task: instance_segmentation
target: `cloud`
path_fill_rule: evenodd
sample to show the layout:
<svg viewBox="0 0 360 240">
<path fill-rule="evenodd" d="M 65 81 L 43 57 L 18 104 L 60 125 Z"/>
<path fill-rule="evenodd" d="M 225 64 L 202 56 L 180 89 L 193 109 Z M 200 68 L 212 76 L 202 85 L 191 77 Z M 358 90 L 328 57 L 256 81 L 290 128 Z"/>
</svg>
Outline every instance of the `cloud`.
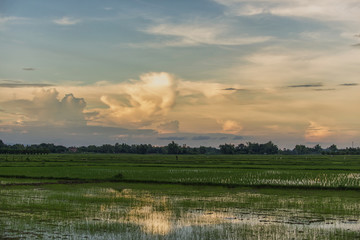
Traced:
<svg viewBox="0 0 360 240">
<path fill-rule="evenodd" d="M 185 80 L 166 72 L 153 72 L 141 75 L 139 78 L 123 82 L 113 83 L 104 81 L 89 85 L 57 85 L 56 90 L 29 88 L 0 88 L 1 106 L 5 111 L 0 113 L 1 125 L 24 126 L 24 130 L 36 134 L 28 129 L 41 125 L 47 128 L 54 126 L 106 126 L 116 128 L 135 130 L 152 130 L 153 136 L 120 132 L 109 139 L 118 141 L 160 144 L 167 144 L 170 136 L 184 138 L 182 143 L 197 145 L 203 144 L 215 146 L 224 142 L 223 136 L 230 140 L 239 135 L 255 141 L 263 141 L 267 140 L 280 141 L 288 146 L 304 142 L 304 134 L 310 120 L 321 123 L 321 126 L 330 126 L 340 132 L 342 124 L 350 129 L 358 129 L 356 120 L 360 115 L 353 108 L 352 103 L 360 100 L 355 87 L 340 87 L 339 79 L 346 79 L 347 83 L 354 83 L 358 80 L 349 76 L 342 77 L 326 75 L 313 79 L 332 79 L 325 85 L 339 88 L 336 94 L 328 93 L 321 87 L 305 88 L 312 91 L 289 91 L 280 86 L 290 86 L 290 82 L 300 83 L 305 82 L 313 84 L 313 80 L 296 79 L 290 78 L 277 83 L 278 76 L 273 76 L 259 71 L 255 73 L 266 74 L 262 77 L 269 77 L 272 87 L 263 87 L 253 82 L 245 88 L 252 90 L 239 92 L 223 89 L 244 89 L 240 84 L 225 84 L 207 81 L 195 81 Z M 291 70 L 283 71 L 286 58 L 277 62 L 282 66 L 271 65 L 275 73 L 282 71 L 291 75 Z M 23 83 L 15 80 L 3 80 L 3 83 Z M 100 135 L 106 138 L 103 133 L 94 131 L 92 137 Z M 266 63 L 275 63 L 270 59 L 259 59 Z M 313 94 L 317 89 L 323 89 L 321 94 Z M 198 136 L 208 136 L 211 138 L 201 140 Z M 237 79 L 251 79 L 238 75 Z M 294 65 L 294 69 L 305 69 Z M 82 132 L 74 132 L 80 137 Z M 325 68 L 328 72 L 334 68 Z M 64 97 L 67 92 L 73 94 Z M 267 126 L 278 126 L 271 129 Z M 82 102 L 78 96 L 84 97 Z M 293 57 L 299 59 L 302 55 Z M 313 66 L 313 59 L 309 64 Z M 68 107 L 63 106 L 68 102 Z M 82 137 L 88 138 L 89 134 Z M 256 74 L 252 79 L 256 79 Z"/>
<path fill-rule="evenodd" d="M 312 89 L 315 91 L 334 91 L 337 89 L 333 88 L 329 88 L 325 89 Z"/>
<path fill-rule="evenodd" d="M 168 137 L 160 137 L 157 139 L 161 140 L 174 141 L 181 140 L 185 140 L 188 138 L 184 137 L 170 136 Z"/>
<path fill-rule="evenodd" d="M 345 0 L 341 1 L 333 0 L 320 0 L 316 1 L 304 0 L 293 1 L 273 0 L 250 1 L 246 0 L 213 0 L 216 2 L 226 7 L 226 13 L 239 16 L 249 16 L 261 14 L 269 14 L 286 17 L 297 17 L 314 19 L 320 21 L 331 21 L 354 22 L 359 22 L 358 16 L 360 12 L 360 6 L 356 0 Z"/>
<path fill-rule="evenodd" d="M 5 23 L 15 22 L 21 20 L 27 20 L 27 18 L 12 16 L 1 16 L 0 14 L 0 25 L 7 24 Z"/>
<path fill-rule="evenodd" d="M 317 87 L 321 87 L 324 85 L 321 83 L 318 83 L 314 84 L 307 84 L 293 85 L 287 86 L 290 88 L 310 88 Z"/>
<path fill-rule="evenodd" d="M 221 90 L 228 91 L 248 91 L 245 89 L 231 87 L 227 88 L 225 88 Z"/>
<path fill-rule="evenodd" d="M 10 128 L 0 128 L 0 132 L 3 133 L 11 133 L 12 131 L 12 129 Z"/>
<path fill-rule="evenodd" d="M 348 87 L 353 86 L 357 86 L 360 84 L 356 83 L 344 83 L 342 84 L 338 84 L 341 86 L 350 86 Z"/>
<path fill-rule="evenodd" d="M 234 139 L 232 140 L 243 140 L 245 138 L 241 136 L 236 136 L 232 138 Z"/>
<path fill-rule="evenodd" d="M 211 120 L 205 112 L 198 111 L 199 107 L 218 102 L 221 104 L 226 100 L 227 96 L 233 94 L 232 91 L 223 91 L 222 89 L 231 87 L 239 89 L 239 85 L 231 85 L 218 83 L 186 81 L 166 72 L 151 72 L 140 76 L 139 79 L 135 79 L 120 83 L 100 82 L 90 85 L 75 86 L 63 85 L 56 86 L 57 91 L 63 94 L 71 92 L 78 96 L 86 97 L 87 107 L 84 111 L 85 118 L 89 124 L 96 125 L 115 126 L 127 128 L 148 128 L 155 129 L 161 133 L 179 132 L 179 122 L 187 122 L 182 131 L 188 131 L 190 125 L 194 125 L 194 132 L 203 131 L 201 129 L 213 126 L 221 130 L 215 119 Z M 26 84 L 21 81 L 7 80 L 3 80 L 0 84 L 0 93 L 2 102 L 7 101 L 23 100 L 32 101 L 33 97 L 33 92 L 35 87 L 49 87 L 48 85 L 34 84 Z M 209 119 L 208 123 L 200 122 L 197 126 L 195 121 L 184 117 L 180 110 L 176 109 L 177 106 L 190 106 L 196 108 L 194 117 L 202 119 Z M 11 91 L 10 87 L 15 89 Z"/>
<path fill-rule="evenodd" d="M 153 145 L 163 146 L 172 141 L 176 141 L 180 144 L 185 144 L 189 146 L 219 146 L 219 144 L 223 144 L 226 139 L 231 139 L 237 136 L 229 134 L 209 134 L 199 135 L 191 133 L 180 133 L 175 135 L 171 134 L 158 134 L 157 132 L 150 129 L 128 129 L 116 127 L 93 126 L 83 125 L 45 125 L 37 126 L 29 122 L 21 125 L 0 125 L 1 138 L 8 143 L 20 143 L 29 144 L 46 142 L 49 143 L 61 144 L 67 146 L 98 145 L 107 144 L 105 143 L 114 144 L 117 142 L 131 144 L 140 144 L 149 143 Z"/>
<path fill-rule="evenodd" d="M 77 98 L 72 94 L 66 94 L 60 101 L 58 98 L 59 93 L 54 89 L 49 89 L 45 90 L 44 89 L 36 92 L 32 100 L 23 100 L 21 99 L 8 101 L 3 104 L 7 112 L 12 113 L 21 114 L 24 120 L 21 120 L 20 123 L 25 122 L 32 122 L 36 125 L 40 124 L 71 125 L 81 125 L 85 124 L 84 110 L 86 103 L 83 98 Z"/>
<path fill-rule="evenodd" d="M 22 68 L 22 70 L 29 71 L 33 71 L 37 69 L 30 67 L 25 67 L 27 68 Z"/>
<path fill-rule="evenodd" d="M 176 141 L 181 144 L 185 144 L 191 146 L 219 146 L 219 145 L 224 143 L 224 141 L 229 140 L 244 140 L 245 138 L 241 136 L 231 134 L 223 133 L 206 133 L 199 135 L 195 133 L 191 133 L 187 132 L 188 133 L 180 133 L 176 134 L 176 136 L 169 134 L 161 134 L 156 140 L 160 141 L 160 145 L 162 144 L 166 144 L 170 141 Z"/>
<path fill-rule="evenodd" d="M 0 24 L 3 24 L 9 22 L 9 21 L 13 21 L 19 19 L 16 17 L 12 16 L 10 17 L 0 17 Z"/>
<path fill-rule="evenodd" d="M 240 132 L 243 128 L 238 122 L 231 120 L 227 120 L 223 121 L 219 121 L 220 124 L 222 124 L 222 130 L 227 133 L 232 133 L 232 134 Z"/>
<path fill-rule="evenodd" d="M 43 142 L 50 143 L 61 144 L 67 146 L 98 145 L 107 144 L 105 143 L 113 144 L 120 141 L 130 144 L 151 143 L 153 144 L 156 141 L 157 133 L 151 130 L 131 130 L 122 128 L 98 126 L 76 125 L 51 125 L 53 124 L 37 126 L 30 122 L 21 125 L 9 126 L 6 125 L 0 126 L 1 138 L 7 142 L 14 143 L 22 143 L 26 144 L 43 143 Z"/>
<path fill-rule="evenodd" d="M 156 47 L 167 46 L 186 46 L 209 45 L 223 45 L 227 46 L 236 45 L 243 45 L 259 43 L 267 41 L 272 38 L 268 36 L 256 36 L 252 37 L 246 36 L 231 36 L 230 31 L 225 25 L 213 24 L 205 24 L 195 23 L 191 22 L 191 23 L 176 24 L 164 23 L 148 27 L 147 29 L 143 30 L 143 32 L 153 35 L 164 36 L 165 40 L 161 41 L 161 43 L 152 44 L 148 44 L 145 46 L 152 46 Z M 168 40 L 169 36 L 172 39 Z"/>
<path fill-rule="evenodd" d="M 0 79 L 0 83 L 22 83 L 24 82 L 20 80 L 6 79 Z"/>
<path fill-rule="evenodd" d="M 81 22 L 81 20 L 69 17 L 65 17 L 66 16 L 62 17 L 63 18 L 53 20 L 53 21 L 55 24 L 67 26 L 68 25 L 74 25 Z"/>
<path fill-rule="evenodd" d="M 179 121 L 175 120 L 176 121 L 171 121 L 163 123 L 159 125 L 158 124 L 157 130 L 161 133 L 174 133 L 179 131 Z"/>
<path fill-rule="evenodd" d="M 32 83 L 31 84 L 21 83 L 0 83 L 0 88 L 33 88 L 50 87 L 55 85 L 49 84 Z"/>
<path fill-rule="evenodd" d="M 321 125 L 315 122 L 311 121 L 310 122 L 310 123 L 306 130 L 305 135 L 305 140 L 309 142 L 317 142 L 325 139 L 331 136 L 332 134 L 332 133 L 329 127 Z"/>
<path fill-rule="evenodd" d="M 212 138 L 209 136 L 204 136 L 200 135 L 202 136 L 196 136 L 192 137 L 192 140 L 198 141 L 209 140 Z"/>
<path fill-rule="evenodd" d="M 21 24 L 30 22 L 28 18 L 12 16 L 5 16 L 0 13 L 0 31 L 2 31 L 6 30 L 8 26 L 16 24 Z M 22 42 L 19 40 L 15 40 L 14 38 L 13 42 Z M 1 6 L 0 7 L 1 10 Z M 1 5 L 1 2 L 0 4 Z"/>
<path fill-rule="evenodd" d="M 121 84 L 116 88 L 117 94 L 105 94 L 101 96 L 101 100 L 108 108 L 98 110 L 109 122 L 124 125 L 130 127 L 140 127 L 147 126 L 155 120 L 165 116 L 169 110 L 174 106 L 177 93 L 177 82 L 174 76 L 164 72 L 159 73 L 149 73 L 141 75 L 139 80 L 134 80 L 128 83 Z M 176 125 L 176 122 L 172 123 Z"/>
<path fill-rule="evenodd" d="M 238 81 L 239 77 L 242 79 L 251 79 L 251 85 L 243 87 L 248 88 L 252 86 L 260 86 L 268 89 L 281 86 L 320 85 L 338 85 L 342 78 L 349 82 L 357 82 L 358 80 L 356 63 L 360 61 L 360 54 L 344 45 L 340 48 L 328 49 L 305 49 L 289 48 L 285 46 L 279 46 L 267 47 L 248 55 L 238 64 L 235 64 L 225 73 L 229 76 L 235 76 L 233 81 Z M 242 63 L 245 60 L 247 64 Z"/>
</svg>

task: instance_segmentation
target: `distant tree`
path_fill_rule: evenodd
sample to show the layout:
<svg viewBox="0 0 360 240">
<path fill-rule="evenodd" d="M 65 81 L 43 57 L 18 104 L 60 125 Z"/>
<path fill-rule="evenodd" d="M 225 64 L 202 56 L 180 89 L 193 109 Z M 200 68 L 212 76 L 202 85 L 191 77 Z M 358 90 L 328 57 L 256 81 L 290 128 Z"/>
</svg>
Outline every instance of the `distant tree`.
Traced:
<svg viewBox="0 0 360 240">
<path fill-rule="evenodd" d="M 149 148 L 150 147 L 146 144 L 139 144 L 141 145 L 137 145 L 136 148 L 136 153 L 141 154 L 146 154 Z"/>
<path fill-rule="evenodd" d="M 313 150 L 314 153 L 321 153 L 323 151 L 322 147 L 318 144 L 314 146 L 312 150 Z"/>
<path fill-rule="evenodd" d="M 260 145 L 259 143 L 255 143 L 247 142 L 248 153 L 251 154 L 257 154 L 261 153 Z"/>
<path fill-rule="evenodd" d="M 131 146 L 125 143 L 119 144 L 120 143 L 116 143 L 114 147 L 115 148 L 115 152 L 118 153 L 131 153 Z"/>
<path fill-rule="evenodd" d="M 241 143 L 242 144 L 238 144 L 235 149 L 235 152 L 238 154 L 247 154 L 249 149 L 248 148 L 245 144 Z"/>
<path fill-rule="evenodd" d="M 337 151 L 338 150 L 336 145 L 334 144 L 332 144 L 329 148 L 330 151 Z"/>
<path fill-rule="evenodd" d="M 0 138 L 0 148 L 5 148 L 6 146 Z"/>
<path fill-rule="evenodd" d="M 273 143 L 270 141 L 268 142 L 260 145 L 262 150 L 261 153 L 264 154 L 277 154 L 279 150 L 277 146 Z"/>
<path fill-rule="evenodd" d="M 334 154 L 337 153 L 338 149 L 336 145 L 334 144 L 333 144 L 327 149 L 332 153 L 330 154 Z"/>
<path fill-rule="evenodd" d="M 205 154 L 206 152 L 206 147 L 204 146 L 200 146 L 199 149 L 199 153 L 201 154 Z"/>
<path fill-rule="evenodd" d="M 307 148 L 305 145 L 296 145 L 293 151 L 297 154 L 299 154 L 299 155 L 308 153 Z"/>
<path fill-rule="evenodd" d="M 173 141 L 167 145 L 167 150 L 168 154 L 179 154 L 181 149 L 179 145 Z"/>
<path fill-rule="evenodd" d="M 97 146 L 93 145 L 89 145 L 87 148 L 88 153 L 89 152 L 93 152 L 94 153 L 99 152 L 99 150 Z"/>
<path fill-rule="evenodd" d="M 234 154 L 235 152 L 235 148 L 234 144 L 229 144 L 225 143 L 224 145 L 219 145 L 220 151 L 223 154 Z"/>
<path fill-rule="evenodd" d="M 117 143 L 114 145 L 108 144 L 104 144 L 101 146 L 90 145 L 88 146 L 76 147 L 76 152 L 85 153 L 128 153 L 147 154 L 151 153 L 164 154 L 242 154 L 311 154 L 345 154 L 360 155 L 360 147 L 353 148 L 339 149 L 333 144 L 325 150 L 318 144 L 311 148 L 304 145 L 296 145 L 293 150 L 285 149 L 280 150 L 277 145 L 270 141 L 266 143 L 262 144 L 250 142 L 238 144 L 236 147 L 232 144 L 227 144 L 219 145 L 219 148 L 202 146 L 198 147 L 190 147 L 185 144 L 181 146 L 173 141 L 165 146 L 153 146 L 150 144 L 135 144 L 129 145 L 125 143 Z M 39 154 L 72 152 L 73 147 L 66 147 L 49 143 L 34 144 L 25 146 L 22 144 L 7 145 L 0 139 L 0 154 Z"/>
<path fill-rule="evenodd" d="M 109 144 L 103 144 L 100 148 L 100 152 L 103 153 L 114 153 L 115 151 L 114 146 L 113 146 Z"/>
</svg>

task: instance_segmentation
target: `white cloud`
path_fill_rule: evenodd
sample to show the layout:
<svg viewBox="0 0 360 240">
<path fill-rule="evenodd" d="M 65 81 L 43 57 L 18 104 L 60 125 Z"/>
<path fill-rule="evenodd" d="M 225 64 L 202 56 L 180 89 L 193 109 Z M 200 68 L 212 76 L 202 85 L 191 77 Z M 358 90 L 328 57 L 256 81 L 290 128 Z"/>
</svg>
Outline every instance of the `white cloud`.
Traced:
<svg viewBox="0 0 360 240">
<path fill-rule="evenodd" d="M 87 107 L 85 111 L 85 117 L 89 124 L 96 125 L 118 126 L 131 128 L 148 127 L 162 131 L 169 131 L 169 124 L 172 125 L 171 131 L 175 131 L 178 127 L 178 122 L 170 119 L 178 119 L 167 115 L 173 111 L 175 106 L 180 106 L 206 104 L 210 102 L 220 102 L 226 100 L 226 96 L 231 95 L 232 91 L 222 90 L 231 87 L 238 89 L 239 85 L 229 85 L 218 83 L 188 81 L 177 78 L 171 74 L 164 72 L 151 72 L 140 76 L 139 80 L 131 80 L 126 82 L 114 83 L 103 81 L 97 83 L 93 85 L 79 86 L 73 86 L 69 85 L 63 86 L 56 86 L 56 90 L 49 90 L 48 86 L 43 86 L 46 91 L 43 90 L 39 92 L 37 85 L 19 85 L 18 88 L 5 88 L 0 88 L 1 101 L 6 102 L 11 102 L 13 107 L 19 109 L 19 113 L 23 114 L 27 108 L 19 107 L 23 101 L 27 102 L 29 107 L 30 102 L 38 103 L 47 96 L 47 102 L 53 101 L 55 106 L 59 95 L 58 90 L 62 95 L 71 92 L 78 96 L 82 96 L 86 99 Z M 37 92 L 35 98 L 33 92 Z M 56 109 L 56 107 L 49 109 Z"/>
<path fill-rule="evenodd" d="M 247 0 L 213 0 L 216 2 L 227 7 L 227 13 L 240 16 L 247 15 L 254 15 L 264 13 L 270 13 L 274 15 L 289 17 L 300 17 L 309 18 L 322 21 L 337 21 L 353 23 L 359 23 L 360 6 L 358 0 L 344 0 L 340 1 L 334 0 L 319 0 L 315 1 L 307 0 L 296 0 L 292 1 L 282 0 L 255 0 L 251 1 Z"/>
<path fill-rule="evenodd" d="M 4 24 L 10 22 L 18 20 L 23 20 L 24 18 L 17 17 L 13 16 L 3 17 L 0 16 L 0 24 Z"/>
<path fill-rule="evenodd" d="M 28 21 L 28 18 L 19 17 L 13 16 L 4 16 L 0 15 L 0 30 L 4 30 L 6 25 L 19 23 L 23 21 Z"/>
<path fill-rule="evenodd" d="M 358 78 L 357 73 L 357 63 L 360 59 L 360 55 L 349 46 L 341 46 L 331 49 L 318 50 L 312 49 L 294 49 L 283 47 L 271 47 L 262 49 L 247 56 L 241 59 L 241 63 L 230 68 L 224 74 L 231 76 L 236 76 L 236 79 L 247 79 L 247 84 L 254 86 L 261 86 L 265 88 L 271 88 L 292 85 L 302 84 L 312 82 L 323 82 L 337 85 L 346 79 L 347 82 L 357 82 Z M 248 63 L 244 65 L 244 59 Z"/>
<path fill-rule="evenodd" d="M 53 22 L 59 25 L 65 25 L 63 26 L 70 25 L 74 25 L 81 22 L 81 20 L 69 17 L 63 16 L 65 17 L 61 17 L 63 18 L 53 20 Z"/>
<path fill-rule="evenodd" d="M 174 104 L 177 93 L 177 86 L 175 77 L 167 73 L 161 72 L 163 73 L 148 73 L 140 76 L 140 80 L 118 85 L 116 90 L 117 94 L 105 94 L 101 96 L 101 101 L 109 108 L 97 110 L 103 115 L 106 116 L 107 121 L 117 124 L 126 125 L 129 127 L 140 127 L 149 125 L 152 121 L 165 115 L 171 108 Z"/>
<path fill-rule="evenodd" d="M 60 101 L 58 98 L 59 93 L 54 89 L 44 89 L 35 92 L 32 100 L 21 99 L 8 101 L 4 103 L 5 111 L 17 115 L 21 116 L 17 123 L 32 122 L 36 124 L 49 124 L 49 123 L 57 125 L 81 125 L 85 124 L 85 119 L 83 111 L 86 105 L 84 99 L 74 97 L 73 94 L 66 94 Z"/>
<path fill-rule="evenodd" d="M 165 23 L 161 24 L 155 25 L 144 30 L 144 32 L 154 35 L 164 36 L 165 37 L 173 37 L 169 40 L 164 40 L 159 43 L 153 44 L 147 44 L 153 46 L 185 46 L 208 45 L 242 45 L 258 43 L 267 41 L 272 38 L 268 36 L 246 36 L 248 35 L 232 36 L 230 33 L 231 31 L 226 25 L 214 24 L 187 23 L 183 24 L 174 24 Z"/>
</svg>

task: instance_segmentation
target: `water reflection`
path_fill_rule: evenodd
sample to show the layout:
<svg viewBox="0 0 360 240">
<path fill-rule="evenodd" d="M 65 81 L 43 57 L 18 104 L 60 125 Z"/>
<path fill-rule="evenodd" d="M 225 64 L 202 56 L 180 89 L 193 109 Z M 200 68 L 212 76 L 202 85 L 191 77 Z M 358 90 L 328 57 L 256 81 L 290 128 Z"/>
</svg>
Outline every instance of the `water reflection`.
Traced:
<svg viewBox="0 0 360 240">
<path fill-rule="evenodd" d="M 209 239 L 308 239 L 335 239 L 345 239 L 346 234 L 360 232 L 359 203 L 351 198 L 333 196 L 325 199 L 317 197 L 287 196 L 267 195 L 253 189 L 248 191 L 236 190 L 223 191 L 218 195 L 201 190 L 187 189 L 182 193 L 177 192 L 180 187 L 174 187 L 173 191 L 162 192 L 162 187 L 156 190 L 130 189 L 132 185 L 125 185 L 115 184 L 110 187 L 96 187 L 80 188 L 75 191 L 30 189 L 0 189 L 0 202 L 3 207 L 0 211 L 0 237 L 18 237 L 25 232 L 29 236 L 30 231 L 41 239 L 67 239 L 66 236 L 72 236 L 71 239 Z M 319 211 L 307 207 L 319 204 Z M 321 209 L 331 209 L 328 213 L 324 213 Z M 20 239 L 35 239 L 26 237 Z M 1 236 L 3 228 L 5 233 Z"/>
<path fill-rule="evenodd" d="M 144 191 L 139 192 L 128 189 L 117 190 L 113 189 L 103 189 L 102 192 L 107 193 L 116 198 L 133 199 L 133 204 L 126 209 L 116 204 L 102 205 L 100 209 L 103 221 L 115 221 L 122 224 L 127 223 L 137 225 L 145 234 L 162 235 L 168 235 L 174 232 L 185 231 L 185 229 L 201 227 L 212 228 L 226 224 L 234 226 L 250 226 L 257 228 L 268 225 L 277 228 L 305 229 L 332 231 L 337 230 L 356 231 L 360 231 L 360 219 L 342 219 L 330 218 L 328 219 L 307 213 L 299 209 L 265 209 L 262 211 L 257 211 L 240 208 L 184 208 L 174 207 L 174 203 L 178 201 L 182 201 L 187 198 L 181 197 L 172 197 L 152 195 L 150 192 Z M 204 201 L 205 199 L 215 201 L 234 202 L 234 195 L 226 196 L 206 198 L 202 197 L 190 199 L 193 200 Z M 249 197 L 259 196 L 259 194 L 249 193 L 242 193 L 244 197 Z M 303 200 L 296 199 L 292 199 L 293 202 L 303 205 Z M 112 218 L 116 212 L 122 213 L 116 216 L 116 219 Z M 241 202 L 238 194 L 235 198 Z"/>
<path fill-rule="evenodd" d="M 170 233 L 174 227 L 172 212 L 168 210 L 164 211 L 156 211 L 153 207 L 149 206 L 142 207 L 137 207 L 133 209 L 129 212 L 129 219 L 128 217 L 129 222 L 141 226 L 142 231 L 146 233 L 152 234 L 165 235 Z"/>
</svg>

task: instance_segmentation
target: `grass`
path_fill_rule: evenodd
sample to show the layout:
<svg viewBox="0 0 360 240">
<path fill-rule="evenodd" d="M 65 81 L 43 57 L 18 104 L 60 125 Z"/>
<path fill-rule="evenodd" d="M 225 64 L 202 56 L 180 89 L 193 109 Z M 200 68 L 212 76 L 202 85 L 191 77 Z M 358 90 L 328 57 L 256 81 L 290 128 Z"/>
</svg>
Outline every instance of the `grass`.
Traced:
<svg viewBox="0 0 360 240">
<path fill-rule="evenodd" d="M 360 217 L 360 156 L 254 156 L 250 155 L 232 156 L 215 155 L 211 156 L 192 155 L 188 156 L 180 155 L 178 161 L 171 155 L 148 155 L 54 154 L 49 155 L 29 156 L 22 155 L 8 156 L 0 155 L 0 238 L 41 239 L 47 238 L 94 239 L 213 239 L 217 236 L 221 239 L 359 239 Z"/>
<path fill-rule="evenodd" d="M 5 156 L 0 156 L 0 177 L 10 176 L 49 179 L 116 180 L 130 182 L 165 183 L 223 186 L 235 187 L 240 186 L 269 187 L 273 188 L 280 187 L 292 188 L 333 189 L 355 190 L 360 189 L 360 164 L 358 156 L 302 156 L 244 155 L 228 156 L 218 155 L 204 156 L 198 155 L 180 156 L 178 161 L 172 155 L 139 155 L 119 154 L 115 155 L 87 154 L 62 154 L 64 155 L 12 156 L 10 160 Z M 120 174 L 122 178 L 114 178 Z M 25 160 L 30 158 L 31 161 Z"/>
</svg>

